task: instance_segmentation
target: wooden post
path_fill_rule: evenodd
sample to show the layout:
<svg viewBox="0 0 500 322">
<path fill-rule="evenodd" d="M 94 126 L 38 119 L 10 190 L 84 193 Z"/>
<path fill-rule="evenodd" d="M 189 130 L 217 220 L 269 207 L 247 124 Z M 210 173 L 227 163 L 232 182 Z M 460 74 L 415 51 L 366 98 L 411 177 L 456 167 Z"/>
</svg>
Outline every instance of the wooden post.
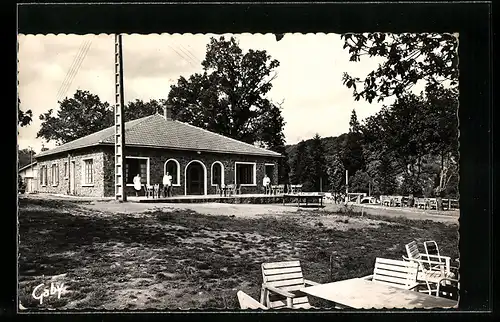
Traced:
<svg viewBox="0 0 500 322">
<path fill-rule="evenodd" d="M 349 199 L 348 196 L 348 170 L 346 170 L 346 197 L 345 202 L 347 203 Z"/>
</svg>

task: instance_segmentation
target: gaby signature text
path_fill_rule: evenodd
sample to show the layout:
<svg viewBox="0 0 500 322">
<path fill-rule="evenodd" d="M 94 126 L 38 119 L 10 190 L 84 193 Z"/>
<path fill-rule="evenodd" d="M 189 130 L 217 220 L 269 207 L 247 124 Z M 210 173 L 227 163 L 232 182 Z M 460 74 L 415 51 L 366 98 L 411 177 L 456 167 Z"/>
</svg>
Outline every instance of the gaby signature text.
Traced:
<svg viewBox="0 0 500 322">
<path fill-rule="evenodd" d="M 32 296 L 33 298 L 40 301 L 40 304 L 44 304 L 43 303 L 44 298 L 48 298 L 50 296 L 56 296 L 57 294 L 57 298 L 60 299 L 62 294 L 66 292 L 67 291 L 67 287 L 62 283 L 51 283 L 49 288 L 48 284 L 47 286 L 43 283 L 38 285 L 33 289 Z"/>
</svg>

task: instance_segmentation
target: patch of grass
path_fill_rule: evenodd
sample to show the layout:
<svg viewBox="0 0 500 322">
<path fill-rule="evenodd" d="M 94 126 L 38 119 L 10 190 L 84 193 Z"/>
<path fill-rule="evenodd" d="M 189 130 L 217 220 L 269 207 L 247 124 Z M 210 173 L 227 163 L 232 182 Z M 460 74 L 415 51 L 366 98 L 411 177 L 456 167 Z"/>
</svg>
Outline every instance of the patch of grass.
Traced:
<svg viewBox="0 0 500 322">
<path fill-rule="evenodd" d="M 158 290 L 156 296 L 162 302 L 158 303 L 149 300 L 142 306 L 131 305 L 139 309 L 162 307 L 175 302 L 173 309 L 178 307 L 198 309 L 205 308 L 239 308 L 235 289 L 241 289 L 255 298 L 260 296 L 261 263 L 293 259 L 300 260 L 306 278 L 321 283 L 329 282 L 330 255 L 336 251 L 333 264 L 332 281 L 371 274 L 376 257 L 399 258 L 405 253 L 404 244 L 411 241 L 437 240 L 441 253 L 458 258 L 458 226 L 435 222 L 377 217 L 373 217 L 382 223 L 377 226 L 368 226 L 361 230 L 338 230 L 321 226 L 306 226 L 293 217 L 265 217 L 249 219 L 202 215 L 191 211 L 157 212 L 148 217 L 138 218 L 122 214 L 113 216 L 79 216 L 73 213 L 69 204 L 36 200 L 40 208 L 30 208 L 31 200 L 22 200 L 19 219 L 20 243 L 19 277 L 24 286 L 20 291 L 21 302 L 28 308 L 38 308 L 31 298 L 31 287 L 39 283 L 38 276 L 68 273 L 70 288 L 76 291 L 62 301 L 51 303 L 48 307 L 64 307 L 75 301 L 78 308 L 100 308 L 115 301 L 116 292 L 130 287 L 131 278 L 146 278 L 154 281 L 144 281 L 144 287 L 159 282 L 169 288 Z M 213 243 L 184 243 L 183 239 L 189 237 L 211 238 Z M 344 212 L 344 224 L 361 214 Z M 67 207 L 67 212 L 51 211 L 50 207 Z M 202 296 L 196 296 L 202 284 L 205 288 Z M 260 238 L 248 238 L 246 234 L 259 234 Z M 159 260 L 148 261 L 154 254 Z M 67 252 L 74 252 L 73 256 L 66 256 Z M 171 228 L 178 226 L 187 227 L 183 229 Z"/>
</svg>

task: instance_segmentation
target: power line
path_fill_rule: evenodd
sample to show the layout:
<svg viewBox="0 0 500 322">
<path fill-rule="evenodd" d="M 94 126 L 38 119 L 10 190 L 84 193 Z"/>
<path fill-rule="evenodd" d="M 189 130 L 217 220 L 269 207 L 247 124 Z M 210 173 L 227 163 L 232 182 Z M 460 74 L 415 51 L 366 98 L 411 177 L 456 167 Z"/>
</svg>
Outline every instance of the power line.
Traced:
<svg viewBox="0 0 500 322">
<path fill-rule="evenodd" d="M 59 100 L 61 96 L 63 88 L 64 88 L 69 78 L 69 77 L 73 70 L 75 65 L 81 54 L 85 46 L 87 45 L 88 41 L 83 41 L 80 46 L 77 52 L 77 53 L 74 57 L 69 69 L 67 71 L 62 83 L 61 84 L 55 97 Z"/>
<path fill-rule="evenodd" d="M 200 63 L 201 63 L 201 60 L 196 56 L 188 49 L 181 44 L 179 44 L 181 48 L 181 50 L 184 49 L 184 51 L 183 52 L 192 57 Z M 187 54 L 186 52 L 187 50 Z"/>
<path fill-rule="evenodd" d="M 66 86 L 63 91 L 62 94 L 64 96 L 71 85 L 81 66 L 92 44 L 92 40 L 90 40 L 84 50 L 75 68 L 73 73 L 72 73 L 71 77 L 66 85 Z"/>
<path fill-rule="evenodd" d="M 195 67 L 190 60 L 186 59 L 186 57 L 178 52 L 178 51 L 169 44 L 167 45 L 178 55 L 192 66 Z"/>
<path fill-rule="evenodd" d="M 60 96 L 59 99 L 60 99 L 64 96 L 71 85 L 81 66 L 81 65 L 85 58 L 92 44 L 92 40 L 85 42 L 83 49 L 79 53 L 75 62 L 72 69 L 68 72 L 68 77 L 61 90 Z"/>
</svg>

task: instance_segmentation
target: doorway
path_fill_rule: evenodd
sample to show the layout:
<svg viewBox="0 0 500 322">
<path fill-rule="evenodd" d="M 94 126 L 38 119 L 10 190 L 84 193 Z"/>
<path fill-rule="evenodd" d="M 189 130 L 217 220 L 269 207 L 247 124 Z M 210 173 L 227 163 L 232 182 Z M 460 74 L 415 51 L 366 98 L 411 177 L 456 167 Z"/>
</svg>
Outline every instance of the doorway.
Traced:
<svg viewBox="0 0 500 322">
<path fill-rule="evenodd" d="M 69 180 L 70 182 L 70 194 L 73 195 L 75 194 L 75 176 L 76 168 L 75 161 L 71 161 L 70 166 Z"/>
<path fill-rule="evenodd" d="M 204 166 L 198 161 L 194 161 L 187 165 L 186 172 L 186 195 L 205 195 L 205 176 L 206 178 Z"/>
</svg>

